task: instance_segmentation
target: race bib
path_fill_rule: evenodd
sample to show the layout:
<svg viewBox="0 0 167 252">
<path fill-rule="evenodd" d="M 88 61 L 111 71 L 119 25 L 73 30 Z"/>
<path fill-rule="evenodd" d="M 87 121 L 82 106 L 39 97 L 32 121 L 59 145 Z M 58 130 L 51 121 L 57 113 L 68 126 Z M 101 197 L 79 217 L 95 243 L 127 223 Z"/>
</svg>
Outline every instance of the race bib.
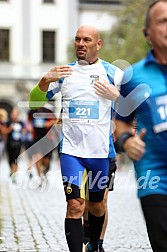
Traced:
<svg viewBox="0 0 167 252">
<path fill-rule="evenodd" d="M 34 121 L 34 127 L 39 128 L 44 128 L 45 126 L 45 119 L 43 118 L 35 118 Z"/>
<path fill-rule="evenodd" d="M 155 133 L 159 133 L 167 130 L 167 95 L 164 95 L 156 97 L 151 97 L 150 100 L 150 108 L 152 117 L 153 125 L 153 129 Z"/>
<path fill-rule="evenodd" d="M 20 124 L 18 123 L 14 123 L 13 126 L 12 139 L 15 140 L 20 140 L 22 136 L 21 131 L 22 128 Z"/>
<path fill-rule="evenodd" d="M 72 122 L 81 122 L 85 123 L 85 122 L 89 123 L 92 122 L 96 122 L 99 118 L 99 101 L 89 101 L 75 100 L 71 100 L 69 106 L 69 117 Z"/>
<path fill-rule="evenodd" d="M 12 133 L 12 139 L 15 140 L 21 140 L 22 134 L 21 136 L 21 132 L 17 132 L 15 131 L 13 132 Z"/>
</svg>

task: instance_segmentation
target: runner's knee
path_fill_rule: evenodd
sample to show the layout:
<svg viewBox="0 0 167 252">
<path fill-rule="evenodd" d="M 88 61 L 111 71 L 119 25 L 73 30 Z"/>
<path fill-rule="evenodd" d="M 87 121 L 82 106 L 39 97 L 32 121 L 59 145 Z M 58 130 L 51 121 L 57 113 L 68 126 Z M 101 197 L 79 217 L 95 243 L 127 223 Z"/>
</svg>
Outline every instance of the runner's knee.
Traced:
<svg viewBox="0 0 167 252">
<path fill-rule="evenodd" d="M 67 214 L 68 218 L 80 218 L 83 214 L 85 206 L 84 199 L 77 198 L 79 199 L 72 199 L 68 201 L 67 208 Z"/>
</svg>

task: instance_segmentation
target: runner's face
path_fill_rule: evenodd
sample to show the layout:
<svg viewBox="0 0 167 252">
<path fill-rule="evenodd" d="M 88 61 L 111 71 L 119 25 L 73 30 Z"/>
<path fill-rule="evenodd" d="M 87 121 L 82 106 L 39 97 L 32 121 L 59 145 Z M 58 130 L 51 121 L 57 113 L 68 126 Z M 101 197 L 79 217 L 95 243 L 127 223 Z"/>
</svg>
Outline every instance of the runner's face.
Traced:
<svg viewBox="0 0 167 252">
<path fill-rule="evenodd" d="M 97 59 L 98 51 L 100 49 L 101 45 L 101 38 L 100 40 L 96 31 L 91 29 L 92 28 L 87 28 L 81 27 L 77 32 L 75 38 L 75 44 L 76 55 L 79 60 L 85 60 L 90 63 Z"/>
<path fill-rule="evenodd" d="M 148 35 L 150 40 L 152 44 L 154 49 L 162 50 L 167 52 L 167 2 L 160 2 L 155 5 L 155 7 L 154 5 L 150 11 L 150 22 L 148 31 Z"/>
</svg>

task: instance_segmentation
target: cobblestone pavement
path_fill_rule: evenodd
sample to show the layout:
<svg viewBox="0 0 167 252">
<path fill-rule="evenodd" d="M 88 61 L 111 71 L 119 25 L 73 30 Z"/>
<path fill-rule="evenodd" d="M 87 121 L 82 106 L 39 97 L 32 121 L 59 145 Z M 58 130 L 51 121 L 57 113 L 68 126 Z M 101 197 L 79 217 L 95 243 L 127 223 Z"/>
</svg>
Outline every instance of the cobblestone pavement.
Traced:
<svg viewBox="0 0 167 252">
<path fill-rule="evenodd" d="M 0 166 L 0 252 L 53 252 L 68 251 L 64 234 L 64 220 L 66 204 L 61 179 L 60 171 L 58 167 L 58 162 L 53 162 L 47 184 L 44 182 L 42 187 L 37 187 L 35 183 L 35 174 L 31 181 L 25 173 L 25 160 L 21 164 L 21 169 L 18 177 L 20 177 L 19 184 L 12 184 L 8 177 L 9 171 L 7 163 L 4 159 Z M 108 207 L 109 211 L 109 218 L 107 231 L 104 244 L 106 252 L 144 252 L 142 251 L 151 252 L 150 246 L 147 237 L 145 225 L 138 200 L 136 197 L 136 192 L 135 183 L 132 170 L 127 171 L 117 172 L 115 187 L 115 191 L 109 193 Z"/>
</svg>

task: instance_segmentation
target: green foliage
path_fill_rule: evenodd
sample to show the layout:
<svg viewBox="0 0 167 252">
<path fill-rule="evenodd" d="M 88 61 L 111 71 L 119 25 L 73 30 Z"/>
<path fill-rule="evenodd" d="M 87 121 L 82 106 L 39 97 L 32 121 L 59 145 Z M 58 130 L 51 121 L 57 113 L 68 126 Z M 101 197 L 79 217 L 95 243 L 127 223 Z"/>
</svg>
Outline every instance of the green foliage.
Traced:
<svg viewBox="0 0 167 252">
<path fill-rule="evenodd" d="M 147 51 L 148 51 L 149 45 L 143 35 L 142 30 L 144 26 L 144 21 L 146 10 L 149 4 L 153 2 L 153 0 L 122 0 L 122 7 L 118 13 L 118 20 L 116 24 L 112 28 L 110 31 L 104 32 L 101 33 L 103 42 L 103 46 L 99 52 L 99 57 L 107 61 L 112 62 L 118 59 L 122 59 L 128 61 L 129 63 L 133 63 L 145 56 Z M 68 49 L 68 55 L 70 61 L 75 59 L 75 55 L 72 43 L 71 43 Z"/>
<path fill-rule="evenodd" d="M 75 52 L 74 45 L 74 41 L 71 41 L 68 47 L 67 52 L 69 62 L 72 62 L 76 60 Z"/>
<path fill-rule="evenodd" d="M 142 30 L 144 26 L 144 22 L 146 10 L 149 4 L 153 2 L 153 0 L 140 0 L 136 1 L 132 0 L 122 0 L 123 6 L 118 15 L 118 22 L 113 26 L 111 31 L 102 33 L 103 42 L 103 46 L 100 52 L 99 56 L 110 62 L 114 61 L 118 59 L 123 59 L 129 62 L 129 63 L 133 63 L 145 56 L 147 51 L 148 51 L 149 45 L 143 35 Z"/>
</svg>

